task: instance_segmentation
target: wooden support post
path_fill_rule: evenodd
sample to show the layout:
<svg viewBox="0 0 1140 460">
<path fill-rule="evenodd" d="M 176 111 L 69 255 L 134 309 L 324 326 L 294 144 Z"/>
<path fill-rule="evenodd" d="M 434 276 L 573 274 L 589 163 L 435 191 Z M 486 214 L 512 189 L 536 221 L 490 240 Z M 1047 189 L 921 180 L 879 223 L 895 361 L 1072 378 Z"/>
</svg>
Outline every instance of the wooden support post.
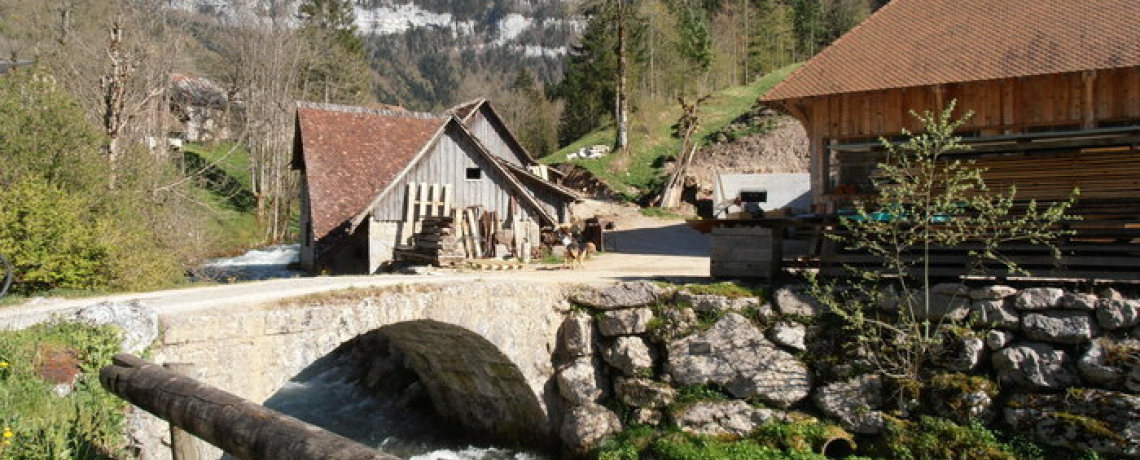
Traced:
<svg viewBox="0 0 1140 460">
<path fill-rule="evenodd" d="M 428 216 L 437 217 L 442 215 L 442 210 L 439 205 L 442 204 L 442 196 L 440 186 L 439 184 L 430 184 L 430 191 L 428 207 Z"/>
<path fill-rule="evenodd" d="M 112 358 L 112 364 L 103 368 L 99 376 L 102 386 L 110 392 L 243 460 L 399 460 L 375 449 L 248 401 L 229 393 L 167 370 L 132 355 L 120 354 Z"/>
<path fill-rule="evenodd" d="M 1097 74 L 1095 70 L 1087 70 L 1082 73 L 1083 90 L 1082 91 L 1082 129 L 1092 129 L 1096 128 L 1096 108 L 1095 83 Z"/>
<path fill-rule="evenodd" d="M 173 460 L 203 460 L 197 445 L 198 441 L 194 436 L 171 423 L 169 425 L 171 440 L 171 448 Z M 196 367 L 192 364 L 188 363 L 164 363 L 163 367 L 173 373 L 194 379 L 198 379 Z"/>
</svg>

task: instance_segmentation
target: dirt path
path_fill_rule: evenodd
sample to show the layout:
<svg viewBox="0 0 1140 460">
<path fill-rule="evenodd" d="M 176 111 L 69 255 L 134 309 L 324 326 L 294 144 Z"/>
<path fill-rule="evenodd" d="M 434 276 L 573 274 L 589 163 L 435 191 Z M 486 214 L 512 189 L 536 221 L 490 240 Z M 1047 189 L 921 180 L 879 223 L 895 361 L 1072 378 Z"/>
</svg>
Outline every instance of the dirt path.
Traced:
<svg viewBox="0 0 1140 460">
<path fill-rule="evenodd" d="M 139 300 L 165 315 L 207 309 L 262 303 L 326 291 L 414 283 L 450 283 L 484 279 L 516 279 L 522 282 L 569 283 L 595 283 L 627 280 L 664 278 L 679 281 L 698 280 L 707 277 L 709 266 L 707 237 L 692 230 L 679 220 L 668 220 L 645 217 L 634 212 L 616 218 L 617 230 L 608 235 L 616 244 L 616 249 L 602 254 L 586 262 L 584 269 L 568 270 L 553 266 L 536 265 L 523 270 L 495 272 L 458 272 L 441 270 L 437 275 L 387 275 L 296 278 L 199 287 L 78 299 L 40 299 L 16 306 L 0 308 L 0 328 L 15 327 L 50 316 L 54 312 L 109 301 L 117 302 Z"/>
</svg>

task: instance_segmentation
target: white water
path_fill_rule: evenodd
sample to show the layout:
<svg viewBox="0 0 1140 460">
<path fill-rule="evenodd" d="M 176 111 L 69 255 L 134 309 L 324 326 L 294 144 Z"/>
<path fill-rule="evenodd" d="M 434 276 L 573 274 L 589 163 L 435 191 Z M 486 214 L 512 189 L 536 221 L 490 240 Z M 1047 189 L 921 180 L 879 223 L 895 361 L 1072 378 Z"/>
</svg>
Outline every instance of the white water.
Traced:
<svg viewBox="0 0 1140 460">
<path fill-rule="evenodd" d="M 363 443 L 395 456 L 411 460 L 549 460 L 548 456 L 539 453 L 496 447 L 491 441 L 469 438 L 428 410 L 402 407 L 393 400 L 371 394 L 355 383 L 347 380 L 351 372 L 340 364 L 317 363 L 315 367 L 287 384 L 284 388 L 265 402 L 265 406 Z"/>
<path fill-rule="evenodd" d="M 304 276 L 303 272 L 289 269 L 289 265 L 300 261 L 300 247 L 296 244 L 287 245 L 269 246 L 250 250 L 240 256 L 208 260 L 203 265 L 201 270 L 206 277 L 218 280 L 261 280 L 281 278 L 290 278 Z"/>
</svg>

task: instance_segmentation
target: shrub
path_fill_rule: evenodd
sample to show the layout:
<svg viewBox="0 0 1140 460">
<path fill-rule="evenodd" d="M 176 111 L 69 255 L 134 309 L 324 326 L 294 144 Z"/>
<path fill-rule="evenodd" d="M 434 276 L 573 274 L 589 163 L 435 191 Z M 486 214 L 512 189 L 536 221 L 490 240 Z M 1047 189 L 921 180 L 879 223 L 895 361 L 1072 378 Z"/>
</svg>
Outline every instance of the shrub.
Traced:
<svg viewBox="0 0 1140 460">
<path fill-rule="evenodd" d="M 106 283 L 107 254 L 97 237 L 97 227 L 85 211 L 87 207 L 84 201 L 40 179 L 28 178 L 18 182 L 0 196 L 0 252 L 8 256 L 15 269 L 14 291 L 25 293 L 60 288 L 89 289 Z"/>
<path fill-rule="evenodd" d="M 1017 460 L 1009 446 L 999 441 L 994 433 L 979 424 L 959 425 L 946 419 L 923 416 L 915 422 L 894 419 L 889 422 L 878 453 L 884 457 L 899 460 Z"/>
<path fill-rule="evenodd" d="M 97 370 L 110 363 L 111 356 L 118 351 L 120 338 L 117 331 L 109 326 L 97 327 L 71 323 L 37 325 L 25 330 L 0 332 L 0 409 L 0 429 L 11 434 L 0 448 L 0 458 L 36 460 L 126 458 L 123 451 L 125 402 L 105 391 L 98 382 Z M 62 397 L 53 392 L 54 384 L 39 377 L 39 367 L 46 349 L 67 350 L 79 361 L 80 373 L 72 392 Z"/>
</svg>

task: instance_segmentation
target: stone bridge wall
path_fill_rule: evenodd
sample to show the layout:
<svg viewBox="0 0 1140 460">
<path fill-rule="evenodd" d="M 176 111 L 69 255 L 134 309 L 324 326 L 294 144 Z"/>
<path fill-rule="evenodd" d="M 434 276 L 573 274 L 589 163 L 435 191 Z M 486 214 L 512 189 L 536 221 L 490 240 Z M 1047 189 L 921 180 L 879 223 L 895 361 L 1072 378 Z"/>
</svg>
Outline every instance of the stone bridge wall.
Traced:
<svg viewBox="0 0 1140 460">
<path fill-rule="evenodd" d="M 496 282 L 470 282 L 448 286 L 408 285 L 377 290 L 348 291 L 299 299 L 293 303 L 161 316 L 162 334 L 153 349 L 153 361 L 192 363 L 200 380 L 255 402 L 265 401 L 291 378 L 350 339 L 375 330 L 388 330 L 392 339 L 421 364 L 416 367 L 435 402 L 451 416 L 468 423 L 499 429 L 506 420 L 517 431 L 496 433 L 532 440 L 540 436 L 548 438 L 553 429 L 549 419 L 559 417 L 558 400 L 552 378 L 554 370 L 551 358 L 557 339 L 557 332 L 569 308 L 565 286 Z M 167 437 L 165 423 L 149 416 L 133 421 L 134 436 L 151 445 Z M 169 459 L 168 450 L 147 448 L 146 458 Z M 219 452 L 206 445 L 207 458 L 218 458 Z"/>
</svg>

